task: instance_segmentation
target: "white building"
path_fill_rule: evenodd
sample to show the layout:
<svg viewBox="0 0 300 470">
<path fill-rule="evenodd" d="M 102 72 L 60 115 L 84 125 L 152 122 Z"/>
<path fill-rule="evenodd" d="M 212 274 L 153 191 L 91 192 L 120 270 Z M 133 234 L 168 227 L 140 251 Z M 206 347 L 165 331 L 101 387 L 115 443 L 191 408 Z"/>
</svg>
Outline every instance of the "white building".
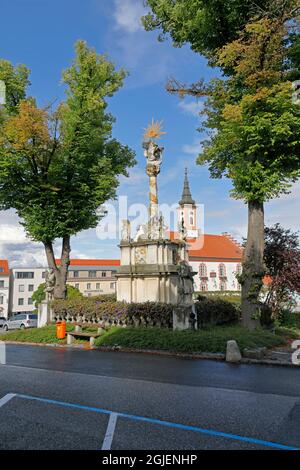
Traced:
<svg viewBox="0 0 300 470">
<path fill-rule="evenodd" d="M 178 222 L 186 228 L 189 245 L 189 261 L 196 274 L 194 278 L 195 286 L 195 291 L 236 291 L 240 291 L 241 287 L 237 279 L 237 274 L 240 274 L 242 269 L 242 247 L 229 234 L 225 233 L 218 235 L 204 234 L 199 236 L 197 220 L 197 208 L 191 194 L 186 170 L 182 197 L 179 203 L 178 212 Z M 171 238 L 175 238 L 178 236 L 175 232 L 171 232 Z"/>
<path fill-rule="evenodd" d="M 93 296 L 107 294 L 116 294 L 116 280 L 115 275 L 117 268 L 120 264 L 119 260 L 72 260 L 70 262 L 67 283 L 77 288 L 84 296 Z M 9 310 L 10 314 L 23 313 L 31 312 L 36 309 L 31 295 L 36 291 L 40 284 L 44 283 L 47 267 L 31 267 L 25 268 L 14 268 L 10 270 L 10 288 L 6 295 L 7 300 L 9 291 Z M 1 271 L 0 273 L 0 288 L 1 286 Z M 9 278 L 5 283 L 8 285 Z M 1 293 L 0 295 L 0 303 L 1 301 Z M 57 260 L 58 265 L 60 260 Z"/>
<path fill-rule="evenodd" d="M 0 317 L 6 317 L 7 319 L 9 307 L 9 287 L 10 283 L 9 270 L 8 261 L 6 260 L 0 260 Z"/>
<path fill-rule="evenodd" d="M 22 313 L 31 313 L 35 308 L 32 296 L 35 291 L 45 280 L 46 267 L 25 268 L 21 267 L 22 268 L 14 268 L 10 270 L 10 305 L 9 310 L 11 314 Z"/>
</svg>

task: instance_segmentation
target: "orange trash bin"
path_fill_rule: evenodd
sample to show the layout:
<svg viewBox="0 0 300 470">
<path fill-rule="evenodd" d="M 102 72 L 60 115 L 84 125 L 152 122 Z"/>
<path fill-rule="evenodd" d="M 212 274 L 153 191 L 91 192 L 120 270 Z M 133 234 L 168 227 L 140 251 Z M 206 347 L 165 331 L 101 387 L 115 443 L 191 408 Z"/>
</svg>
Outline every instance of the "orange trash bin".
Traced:
<svg viewBox="0 0 300 470">
<path fill-rule="evenodd" d="M 64 321 L 58 321 L 56 324 L 56 333 L 57 339 L 65 339 L 66 335 L 66 322 Z"/>
</svg>

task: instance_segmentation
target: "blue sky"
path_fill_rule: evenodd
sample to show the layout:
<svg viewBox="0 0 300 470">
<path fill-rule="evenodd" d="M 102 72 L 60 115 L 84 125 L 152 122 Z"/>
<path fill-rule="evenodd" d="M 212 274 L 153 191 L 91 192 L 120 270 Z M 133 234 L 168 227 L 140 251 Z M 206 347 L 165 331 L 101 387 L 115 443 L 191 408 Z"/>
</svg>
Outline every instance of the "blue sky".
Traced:
<svg viewBox="0 0 300 470">
<path fill-rule="evenodd" d="M 119 67 L 124 67 L 130 73 L 123 88 L 109 101 L 109 109 L 116 118 L 114 133 L 116 138 L 134 148 L 137 154 L 137 166 L 131 170 L 129 179 L 122 178 L 118 194 L 128 196 L 128 204 L 138 203 L 147 204 L 147 178 L 144 171 L 145 161 L 141 145 L 143 130 L 152 119 L 163 120 L 166 133 L 161 144 L 165 147 L 163 167 L 159 180 L 159 198 L 161 203 L 175 204 L 181 195 L 185 165 L 189 168 L 190 183 L 194 199 L 205 207 L 204 225 L 206 233 L 230 232 L 239 239 L 246 234 L 247 214 L 246 206 L 241 202 L 229 198 L 230 182 L 225 180 L 211 180 L 207 168 L 197 166 L 195 162 L 200 146 L 201 135 L 196 130 L 200 122 L 198 114 L 201 104 L 191 99 L 180 100 L 174 96 L 167 94 L 164 88 L 167 78 L 173 76 L 183 81 L 192 82 L 202 77 L 207 80 L 217 72 L 210 69 L 204 59 L 190 51 L 188 47 L 173 48 L 170 41 L 158 42 L 156 33 L 147 33 L 141 28 L 140 17 L 144 13 L 143 0 L 1 0 L 0 56 L 15 63 L 24 63 L 32 70 L 30 94 L 36 96 L 41 107 L 52 101 L 64 99 L 64 95 L 60 80 L 62 70 L 69 65 L 74 55 L 74 44 L 77 39 L 84 39 L 100 53 L 105 53 Z M 43 264 L 45 260 L 42 246 L 27 240 L 14 211 L 0 212 L 0 256 L 9 258 L 13 265 Z M 73 257 L 118 258 L 117 240 L 100 240 L 95 229 L 81 233 L 72 239 Z M 300 196 L 300 185 L 296 184 L 290 195 L 266 205 L 266 223 L 280 222 L 287 227 L 299 229 L 298 217 Z"/>
</svg>

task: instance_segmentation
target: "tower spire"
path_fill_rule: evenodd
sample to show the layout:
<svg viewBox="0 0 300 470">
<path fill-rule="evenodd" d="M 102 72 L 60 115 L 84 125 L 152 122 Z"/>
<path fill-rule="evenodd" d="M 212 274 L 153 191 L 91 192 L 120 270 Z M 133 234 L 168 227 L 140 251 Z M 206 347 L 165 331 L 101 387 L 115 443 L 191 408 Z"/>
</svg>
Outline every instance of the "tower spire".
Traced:
<svg viewBox="0 0 300 470">
<path fill-rule="evenodd" d="M 185 169 L 185 175 L 183 191 L 181 200 L 179 201 L 179 205 L 181 206 L 186 204 L 190 204 L 195 205 L 195 202 L 192 197 L 189 184 L 188 175 L 188 171 L 186 167 Z"/>
</svg>

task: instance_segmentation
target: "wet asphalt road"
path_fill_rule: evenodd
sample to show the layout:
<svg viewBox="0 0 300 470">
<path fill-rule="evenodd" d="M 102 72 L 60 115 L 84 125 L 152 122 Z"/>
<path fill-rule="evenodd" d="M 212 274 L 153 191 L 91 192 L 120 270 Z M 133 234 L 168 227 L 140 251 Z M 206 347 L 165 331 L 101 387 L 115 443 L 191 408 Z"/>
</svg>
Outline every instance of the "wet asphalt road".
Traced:
<svg viewBox="0 0 300 470">
<path fill-rule="evenodd" d="M 117 353 L 68 349 L 7 345 L 6 350 L 7 365 L 0 366 L 0 449 L 101 449 L 103 445 L 116 449 L 171 450 L 192 449 L 271 449 L 272 443 L 300 448 L 300 369 L 247 365 L 230 365 L 218 362 L 124 353 Z M 115 428 L 112 424 L 109 412 L 123 414 L 116 417 Z M 15 394 L 5 403 L 1 407 L 1 398 L 9 394 Z M 43 400 L 33 400 L 32 396 Z"/>
</svg>

